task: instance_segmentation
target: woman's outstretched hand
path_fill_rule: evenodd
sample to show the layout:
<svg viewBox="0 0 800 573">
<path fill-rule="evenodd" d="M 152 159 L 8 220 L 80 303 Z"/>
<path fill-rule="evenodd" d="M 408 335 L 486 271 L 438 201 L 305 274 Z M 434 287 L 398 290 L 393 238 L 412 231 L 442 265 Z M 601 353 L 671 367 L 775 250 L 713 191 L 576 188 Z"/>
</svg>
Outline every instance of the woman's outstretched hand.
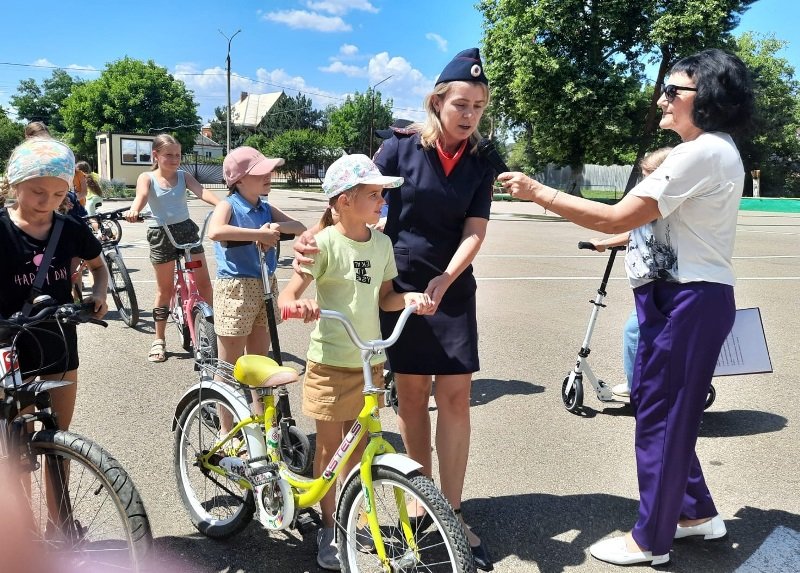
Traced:
<svg viewBox="0 0 800 573">
<path fill-rule="evenodd" d="M 536 196 L 535 189 L 538 185 L 535 181 L 526 175 L 520 172 L 506 172 L 500 174 L 497 178 L 504 188 L 513 198 L 529 201 L 536 201 Z"/>
</svg>

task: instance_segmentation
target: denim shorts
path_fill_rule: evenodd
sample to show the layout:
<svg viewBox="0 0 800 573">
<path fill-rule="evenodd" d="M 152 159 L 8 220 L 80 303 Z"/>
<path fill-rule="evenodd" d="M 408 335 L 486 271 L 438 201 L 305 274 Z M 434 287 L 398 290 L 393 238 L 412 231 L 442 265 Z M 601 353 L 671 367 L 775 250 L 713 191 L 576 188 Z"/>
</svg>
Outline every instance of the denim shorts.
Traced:
<svg viewBox="0 0 800 573">
<path fill-rule="evenodd" d="M 182 250 L 178 250 L 170 241 L 162 227 L 150 227 L 147 232 L 147 239 L 150 245 L 150 260 L 152 264 L 161 264 L 175 261 L 184 254 Z M 190 219 L 174 224 L 168 226 L 176 243 L 181 244 L 192 243 L 198 241 L 199 237 L 199 227 Z M 202 245 L 190 249 L 191 254 L 197 254 L 205 252 Z"/>
</svg>

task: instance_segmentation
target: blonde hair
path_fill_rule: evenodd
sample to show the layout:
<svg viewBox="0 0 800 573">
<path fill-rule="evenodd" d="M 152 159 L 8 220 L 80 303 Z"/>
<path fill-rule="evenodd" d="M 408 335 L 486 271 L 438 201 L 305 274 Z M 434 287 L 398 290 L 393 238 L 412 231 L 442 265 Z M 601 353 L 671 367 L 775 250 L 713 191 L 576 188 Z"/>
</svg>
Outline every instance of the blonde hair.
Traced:
<svg viewBox="0 0 800 573">
<path fill-rule="evenodd" d="M 424 148 L 428 149 L 435 148 L 437 141 L 442 137 L 444 130 L 439 115 L 434 106 L 434 101 L 445 99 L 451 87 L 454 82 L 443 82 L 434 86 L 434 90 L 425 97 L 424 103 L 424 107 L 427 113 L 426 121 L 420 127 L 420 124 L 414 124 L 409 128 L 419 131 L 421 142 Z M 469 149 L 472 154 L 477 151 L 477 145 L 482 137 L 476 128 L 469 138 Z M 480 82 L 464 82 L 473 85 L 478 85 L 483 88 L 486 98 L 486 104 L 488 105 L 490 96 L 488 86 Z"/>
<path fill-rule="evenodd" d="M 167 134 L 160 134 L 153 140 L 152 145 L 152 153 L 154 154 L 160 152 L 161 149 L 169 145 L 181 145 L 177 139 L 171 135 Z M 153 155 L 153 166 L 152 170 L 155 170 L 159 168 L 158 162 L 155 158 L 155 155 Z"/>
<path fill-rule="evenodd" d="M 666 146 L 645 154 L 640 162 L 639 166 L 643 176 L 646 177 L 653 173 L 663 162 L 673 149 L 674 147 Z"/>
<path fill-rule="evenodd" d="M 364 187 L 364 184 L 359 184 L 329 199 L 329 204 L 322 216 L 318 225 L 321 230 L 327 227 L 335 225 L 339 216 L 335 211 L 336 204 L 341 196 L 346 196 L 352 200 Z"/>
</svg>

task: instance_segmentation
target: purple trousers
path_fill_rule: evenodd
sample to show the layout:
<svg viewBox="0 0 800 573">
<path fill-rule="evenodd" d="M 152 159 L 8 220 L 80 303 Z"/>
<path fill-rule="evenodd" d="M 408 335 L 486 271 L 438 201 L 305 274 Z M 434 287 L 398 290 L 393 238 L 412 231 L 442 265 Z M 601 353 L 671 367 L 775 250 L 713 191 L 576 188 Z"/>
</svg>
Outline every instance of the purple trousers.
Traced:
<svg viewBox="0 0 800 573">
<path fill-rule="evenodd" d="M 706 398 L 722 345 L 733 325 L 735 314 L 734 287 L 725 284 L 701 282 L 680 284 L 656 280 L 633 290 L 640 327 L 640 336 L 634 368 L 631 401 L 636 421 L 635 444 L 640 499 L 639 518 L 632 531 L 633 538 L 639 546 L 657 555 L 666 554 L 671 548 L 678 521 L 682 519 L 697 519 L 715 516 L 717 511 L 705 482 L 695 449 Z"/>
</svg>

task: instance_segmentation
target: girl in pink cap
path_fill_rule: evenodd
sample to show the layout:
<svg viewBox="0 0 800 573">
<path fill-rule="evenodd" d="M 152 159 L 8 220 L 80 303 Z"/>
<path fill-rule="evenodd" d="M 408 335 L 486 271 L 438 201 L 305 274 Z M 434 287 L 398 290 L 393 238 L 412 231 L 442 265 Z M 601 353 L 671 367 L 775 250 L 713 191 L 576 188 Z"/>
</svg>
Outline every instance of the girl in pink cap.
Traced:
<svg viewBox="0 0 800 573">
<path fill-rule="evenodd" d="M 215 329 L 218 342 L 218 359 L 233 364 L 244 353 L 266 355 L 270 345 L 259 255 L 257 249 L 266 249 L 265 258 L 272 279 L 271 291 L 277 293 L 277 281 L 273 275 L 277 266 L 275 248 L 281 233 L 296 235 L 306 230 L 305 225 L 289 216 L 263 198 L 270 193 L 272 171 L 285 162 L 279 158 L 268 158 L 252 147 L 245 146 L 235 149 L 225 157 L 222 173 L 230 190 L 227 197 L 216 206 L 209 224 L 209 238 L 214 239 L 217 273 L 214 288 Z M 221 409 L 221 432 L 228 432 L 232 426 L 232 417 L 226 409 Z M 253 406 L 263 408 L 262 402 L 254 396 Z M 248 242 L 243 246 L 232 246 L 229 242 Z"/>
</svg>

